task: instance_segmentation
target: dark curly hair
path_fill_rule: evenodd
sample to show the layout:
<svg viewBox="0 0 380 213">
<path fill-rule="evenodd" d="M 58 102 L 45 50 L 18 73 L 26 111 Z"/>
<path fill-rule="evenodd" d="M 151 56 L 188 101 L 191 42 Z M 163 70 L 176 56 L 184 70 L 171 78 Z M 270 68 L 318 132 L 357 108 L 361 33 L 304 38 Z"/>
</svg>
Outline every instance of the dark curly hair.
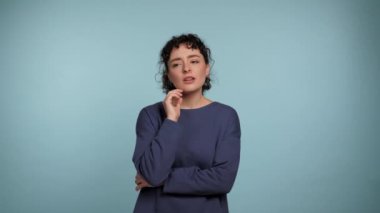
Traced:
<svg viewBox="0 0 380 213">
<path fill-rule="evenodd" d="M 158 74 L 161 74 L 162 86 L 163 92 L 167 94 L 170 90 L 176 89 L 174 85 L 170 81 L 168 77 L 168 62 L 170 57 L 171 51 L 175 48 L 179 48 L 180 44 L 185 44 L 189 47 L 193 49 L 198 49 L 203 56 L 206 64 L 210 64 L 212 61 L 211 55 L 211 51 L 204 43 L 196 34 L 182 34 L 178 36 L 174 36 L 167 42 L 163 48 L 160 53 L 160 62 L 159 60 L 160 70 Z M 207 90 L 211 89 L 211 80 L 209 76 L 207 76 L 204 84 L 202 87 L 202 94 Z"/>
</svg>

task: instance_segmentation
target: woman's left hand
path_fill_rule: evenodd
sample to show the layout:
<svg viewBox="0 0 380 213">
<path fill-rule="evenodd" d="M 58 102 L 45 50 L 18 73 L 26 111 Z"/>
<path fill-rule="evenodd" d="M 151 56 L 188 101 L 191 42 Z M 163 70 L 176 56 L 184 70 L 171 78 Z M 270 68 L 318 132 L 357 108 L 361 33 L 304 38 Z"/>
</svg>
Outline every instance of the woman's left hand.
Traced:
<svg viewBox="0 0 380 213">
<path fill-rule="evenodd" d="M 138 191 L 142 189 L 142 188 L 149 187 L 153 187 L 139 174 L 138 173 L 135 177 L 135 181 L 136 185 L 135 190 Z"/>
</svg>

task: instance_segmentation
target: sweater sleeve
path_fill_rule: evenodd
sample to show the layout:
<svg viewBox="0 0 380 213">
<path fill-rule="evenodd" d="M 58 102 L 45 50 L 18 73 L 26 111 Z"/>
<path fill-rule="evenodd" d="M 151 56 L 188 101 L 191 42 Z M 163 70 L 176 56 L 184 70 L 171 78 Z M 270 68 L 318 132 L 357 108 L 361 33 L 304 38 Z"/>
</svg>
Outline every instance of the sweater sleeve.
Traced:
<svg viewBox="0 0 380 213">
<path fill-rule="evenodd" d="M 231 115 L 227 124 L 226 131 L 223 138 L 218 144 L 216 148 L 216 154 L 211 168 L 201 169 L 195 166 L 191 167 L 173 168 L 170 174 L 164 183 L 163 190 L 166 193 L 170 193 L 194 195 L 201 195 L 224 194 L 230 192 L 237 174 L 240 157 L 240 139 L 241 135 L 239 119 L 236 111 L 232 111 L 235 112 Z"/>
<path fill-rule="evenodd" d="M 160 127 L 156 127 L 151 120 L 147 111 L 144 109 L 140 111 L 136 124 L 136 142 L 134 154 L 132 159 L 136 168 L 137 172 L 141 174 L 145 179 L 148 182 L 153 186 L 158 186 L 162 184 L 171 171 L 171 168 L 175 159 L 175 154 L 178 142 L 182 129 L 180 124 L 169 119 L 165 119 L 162 123 Z"/>
</svg>

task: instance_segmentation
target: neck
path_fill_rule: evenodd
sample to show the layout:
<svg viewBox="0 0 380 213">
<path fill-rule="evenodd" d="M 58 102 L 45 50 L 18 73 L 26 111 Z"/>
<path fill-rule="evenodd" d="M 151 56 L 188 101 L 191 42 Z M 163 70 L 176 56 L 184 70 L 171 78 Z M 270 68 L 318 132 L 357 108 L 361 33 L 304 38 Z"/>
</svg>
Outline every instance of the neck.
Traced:
<svg viewBox="0 0 380 213">
<path fill-rule="evenodd" d="M 202 106 L 206 99 L 203 95 L 201 90 L 193 93 L 184 93 L 182 98 L 183 98 L 181 106 L 182 109 L 188 109 L 197 108 L 201 106 Z"/>
</svg>

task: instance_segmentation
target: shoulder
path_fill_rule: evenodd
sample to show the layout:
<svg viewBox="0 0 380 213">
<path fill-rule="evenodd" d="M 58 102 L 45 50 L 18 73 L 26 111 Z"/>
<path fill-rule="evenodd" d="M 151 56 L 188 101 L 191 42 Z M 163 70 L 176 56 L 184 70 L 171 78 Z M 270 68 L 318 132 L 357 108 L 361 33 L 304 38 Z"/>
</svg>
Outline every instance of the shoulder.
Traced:
<svg viewBox="0 0 380 213">
<path fill-rule="evenodd" d="M 140 110 L 142 111 L 151 112 L 153 113 L 159 111 L 163 109 L 163 106 L 162 101 L 158 101 L 160 102 L 156 102 L 152 104 L 145 106 Z"/>
<path fill-rule="evenodd" d="M 162 120 L 162 119 L 165 115 L 165 111 L 163 106 L 162 101 L 159 101 L 154 103 L 143 107 L 140 111 L 139 115 L 142 116 L 146 116 L 150 118 L 152 120 Z"/>
<path fill-rule="evenodd" d="M 222 126 L 240 125 L 240 121 L 239 116 L 237 111 L 233 106 L 225 104 L 226 103 L 216 102 L 214 104 L 214 108 L 215 112 L 211 114 L 213 114 L 214 119 L 216 119 L 218 124 Z"/>
<path fill-rule="evenodd" d="M 216 107 L 218 111 L 216 115 L 218 122 L 217 122 L 220 126 L 224 135 L 223 137 L 230 134 L 235 135 L 239 137 L 241 136 L 240 123 L 240 121 L 238 113 L 236 109 L 232 106 L 223 103 L 217 102 L 215 107 Z"/>
<path fill-rule="evenodd" d="M 215 105 L 216 105 L 215 107 L 219 114 L 220 112 L 220 115 L 233 116 L 234 116 L 238 117 L 238 113 L 236 109 L 233 106 L 229 105 L 226 104 L 218 101 L 215 101 Z"/>
</svg>

